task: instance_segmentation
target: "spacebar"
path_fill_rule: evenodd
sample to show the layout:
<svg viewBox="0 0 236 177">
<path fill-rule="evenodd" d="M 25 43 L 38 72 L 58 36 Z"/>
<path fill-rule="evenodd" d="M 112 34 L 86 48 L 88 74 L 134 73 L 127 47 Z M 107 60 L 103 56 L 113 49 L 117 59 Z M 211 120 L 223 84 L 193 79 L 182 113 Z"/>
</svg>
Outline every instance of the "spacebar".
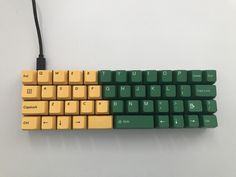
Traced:
<svg viewBox="0 0 236 177">
<path fill-rule="evenodd" d="M 154 116 L 150 115 L 118 115 L 114 117 L 114 128 L 119 129 L 142 129 L 154 128 Z"/>
</svg>

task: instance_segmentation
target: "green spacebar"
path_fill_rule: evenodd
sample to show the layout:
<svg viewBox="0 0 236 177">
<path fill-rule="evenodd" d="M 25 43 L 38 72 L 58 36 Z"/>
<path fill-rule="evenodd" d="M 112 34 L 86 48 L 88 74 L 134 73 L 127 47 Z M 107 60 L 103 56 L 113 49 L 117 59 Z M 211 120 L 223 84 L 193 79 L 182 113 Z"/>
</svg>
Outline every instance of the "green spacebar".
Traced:
<svg viewBox="0 0 236 177">
<path fill-rule="evenodd" d="M 148 115 L 118 115 L 114 117 L 114 128 L 119 129 L 143 129 L 154 128 L 154 116 Z"/>
</svg>

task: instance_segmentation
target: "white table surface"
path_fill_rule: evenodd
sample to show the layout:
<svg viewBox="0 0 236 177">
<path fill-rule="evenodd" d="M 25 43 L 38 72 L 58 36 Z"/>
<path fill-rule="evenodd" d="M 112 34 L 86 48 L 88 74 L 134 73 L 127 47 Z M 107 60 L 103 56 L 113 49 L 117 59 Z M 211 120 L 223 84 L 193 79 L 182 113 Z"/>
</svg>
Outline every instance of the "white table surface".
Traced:
<svg viewBox="0 0 236 177">
<path fill-rule="evenodd" d="M 138 130 L 46 132 L 24 132 L 20 130 L 21 108 L 21 89 L 20 72 L 24 69 L 34 69 L 38 51 L 38 47 L 30 0 L 0 0 L 0 76 L 1 80 L 0 93 L 0 177 L 40 177 L 44 176 L 57 177 L 138 177 L 236 177 L 236 116 L 236 82 L 235 78 L 236 66 L 236 0 L 228 0 L 116 0 L 38 0 L 45 52 L 48 62 L 48 69 L 143 69 L 188 69 L 216 69 L 218 73 L 217 89 L 218 93 L 217 100 L 219 109 L 217 113 L 219 127 L 215 129 L 145 130 Z"/>
</svg>

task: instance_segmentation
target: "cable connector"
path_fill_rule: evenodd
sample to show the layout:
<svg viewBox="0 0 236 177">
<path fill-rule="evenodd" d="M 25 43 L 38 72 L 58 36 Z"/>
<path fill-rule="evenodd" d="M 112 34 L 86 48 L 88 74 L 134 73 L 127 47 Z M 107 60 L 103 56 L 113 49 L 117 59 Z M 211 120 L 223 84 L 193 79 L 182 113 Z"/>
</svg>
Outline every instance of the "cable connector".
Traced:
<svg viewBox="0 0 236 177">
<path fill-rule="evenodd" d="M 45 70 L 46 68 L 46 60 L 43 56 L 39 55 L 39 57 L 37 59 L 36 69 L 39 70 Z"/>
</svg>

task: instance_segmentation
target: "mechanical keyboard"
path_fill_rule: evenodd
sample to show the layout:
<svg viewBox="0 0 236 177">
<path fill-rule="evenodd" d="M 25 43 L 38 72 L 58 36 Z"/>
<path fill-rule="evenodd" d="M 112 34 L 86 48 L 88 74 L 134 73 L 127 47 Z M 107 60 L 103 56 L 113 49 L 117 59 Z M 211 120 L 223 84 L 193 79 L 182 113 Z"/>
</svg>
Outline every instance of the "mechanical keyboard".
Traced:
<svg viewBox="0 0 236 177">
<path fill-rule="evenodd" d="M 147 71 L 135 70 L 130 71 L 120 70 L 115 71 L 105 70 L 98 71 L 92 70 L 72 70 L 68 71 L 64 70 L 26 70 L 22 72 L 22 115 L 21 128 L 24 130 L 69 130 L 92 129 L 139 129 L 162 128 L 212 128 L 217 127 L 217 120 L 214 114 L 217 110 L 216 102 L 214 99 L 216 96 L 216 70 L 193 70 L 189 71 L 183 70 L 163 70 L 159 71 L 155 70 L 145 70 Z"/>
</svg>

